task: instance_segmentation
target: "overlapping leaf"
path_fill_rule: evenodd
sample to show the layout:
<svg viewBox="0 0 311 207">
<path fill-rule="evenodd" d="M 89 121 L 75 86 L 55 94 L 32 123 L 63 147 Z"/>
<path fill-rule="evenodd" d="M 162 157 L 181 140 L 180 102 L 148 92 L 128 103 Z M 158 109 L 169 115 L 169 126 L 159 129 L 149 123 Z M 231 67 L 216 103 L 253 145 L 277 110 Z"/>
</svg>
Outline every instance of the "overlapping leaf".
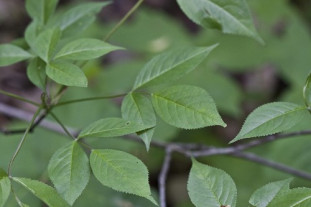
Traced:
<svg viewBox="0 0 311 207">
<path fill-rule="evenodd" d="M 184 12 L 191 20 L 200 25 L 206 28 L 212 28 L 220 30 L 225 33 L 235 34 L 248 36 L 253 38 L 262 43 L 264 42 L 257 33 L 252 21 L 252 18 L 245 0 L 229 0 L 225 1 L 219 0 L 177 0 L 181 8 Z"/>
<path fill-rule="evenodd" d="M 169 124 L 180 128 L 189 129 L 193 129 L 216 125 L 227 126 L 222 120 L 216 108 L 216 106 L 213 100 L 205 90 L 195 86 L 181 85 L 173 86 L 152 94 L 152 103 L 156 112 L 163 120 Z"/>
<path fill-rule="evenodd" d="M 260 188 L 253 193 L 249 201 L 249 203 L 256 207 L 267 207 L 270 202 L 279 194 L 281 193 L 289 190 L 289 185 L 292 180 L 293 179 L 285 179 L 287 180 L 278 181 L 270 183 Z"/>
<path fill-rule="evenodd" d="M 70 9 L 63 14 L 60 18 L 55 25 L 60 27 L 64 34 L 65 35 L 72 35 L 76 33 L 78 33 L 82 31 L 90 25 L 95 19 L 95 14 L 99 12 L 103 7 L 108 5 L 111 3 L 109 2 L 90 2 L 88 3 L 80 4 Z"/>
<path fill-rule="evenodd" d="M 46 74 L 45 69 L 46 65 L 43 61 L 38 58 L 33 58 L 29 63 L 27 67 L 27 75 L 30 81 L 35 85 L 41 89 L 44 90 L 45 86 Z"/>
<path fill-rule="evenodd" d="M 0 46 L 0 66 L 7 66 L 33 57 L 31 54 L 21 48 L 14 45 L 8 44 L 3 44 L 1 45 Z"/>
<path fill-rule="evenodd" d="M 67 44 L 55 55 L 55 59 L 59 59 L 60 58 L 64 59 L 79 60 L 87 60 L 97 58 L 115 50 L 122 49 L 119 47 L 117 47 L 100 40 L 88 38 L 81 38 L 83 39 L 78 39 L 71 42 Z"/>
<path fill-rule="evenodd" d="M 132 155 L 124 152 L 114 150 L 107 149 L 103 150 L 93 150 L 91 154 L 90 159 L 91 167 L 95 177 L 104 185 L 118 191 L 132 194 L 140 196 L 146 198 L 155 204 L 157 203 L 152 197 L 150 188 L 148 180 L 148 171 L 145 165 L 138 159 Z"/>
<path fill-rule="evenodd" d="M 144 130 L 154 127 L 154 125 L 150 124 L 146 125 L 132 121 L 125 120 L 120 118 L 106 118 L 97 121 L 89 125 L 89 126 L 82 130 L 80 134 L 79 133 L 79 138 L 88 137 L 116 137 L 138 132 Z"/>
<path fill-rule="evenodd" d="M 139 88 L 157 85 L 170 83 L 172 81 L 177 80 L 194 69 L 195 69 L 197 65 L 201 63 L 206 57 L 217 45 L 214 45 L 209 47 L 185 48 L 176 49 L 162 54 L 157 56 L 152 59 L 143 67 L 141 71 L 138 75 L 135 82 L 133 89 L 134 90 Z"/>
<path fill-rule="evenodd" d="M 36 22 L 35 20 L 31 22 L 27 27 L 24 34 L 24 37 L 26 41 L 31 48 L 35 47 L 33 46 L 36 40 L 38 32 L 39 32 L 38 29 L 38 25 L 37 20 Z"/>
<path fill-rule="evenodd" d="M 5 204 L 11 192 L 11 185 L 10 180 L 7 175 L 5 171 L 1 169 L 0 170 L 0 207 L 4 207 Z"/>
<path fill-rule="evenodd" d="M 55 152 L 51 159 L 49 164 L 48 169 L 49 176 L 58 192 L 71 206 L 74 202 L 80 195 L 86 186 L 89 180 L 90 174 L 88 157 L 85 153 L 81 148 L 77 142 L 73 142 L 61 148 Z"/>
<path fill-rule="evenodd" d="M 42 24 L 43 25 L 47 22 L 52 14 L 53 14 L 56 7 L 58 3 L 58 0 L 26 0 L 26 9 L 28 13 L 32 18 L 32 19 L 36 20 Z"/>
<path fill-rule="evenodd" d="M 141 94 L 135 93 L 130 93 L 123 100 L 121 109 L 122 111 L 122 117 L 127 120 L 131 120 L 144 125 L 151 125 L 155 126 L 156 124 L 156 118 L 152 105 L 151 101 L 145 96 Z M 139 132 L 137 133 L 145 143 L 147 150 L 149 150 L 151 140 L 154 132 L 154 128 L 150 128 Z"/>
<path fill-rule="evenodd" d="M 286 191 L 280 194 L 271 201 L 271 203 L 269 203 L 267 207 L 306 207 L 311 206 L 311 189 L 309 188 L 295 188 L 297 189 L 292 189 L 288 191 Z"/>
<path fill-rule="evenodd" d="M 303 89 L 303 95 L 305 103 L 306 106 L 311 107 L 311 73 L 310 73 L 307 78 L 305 85 Z"/>
<path fill-rule="evenodd" d="M 200 163 L 193 159 L 193 164 L 190 173 L 188 181 L 188 187 L 187 185 L 189 195 L 192 202 L 196 207 L 207 207 L 205 206 L 214 207 L 229 206 L 234 207 L 236 206 L 237 192 L 235 184 L 231 177 L 227 173 L 222 170 L 211 167 Z"/>
<path fill-rule="evenodd" d="M 73 64 L 67 62 L 63 62 L 57 61 L 58 62 L 53 62 L 47 65 L 46 69 L 46 73 L 51 79 L 60 84 L 67 85 L 65 86 L 70 86 L 87 87 L 88 82 L 86 77 L 82 70 L 77 66 Z"/>
<path fill-rule="evenodd" d="M 52 57 L 56 46 L 60 38 L 61 34 L 59 28 L 50 28 L 52 29 L 48 29 L 39 34 L 34 43 L 32 48 L 39 57 L 43 60 L 48 63 Z"/>
<path fill-rule="evenodd" d="M 230 143 L 237 141 L 241 139 L 256 137 L 269 135 L 284 131 L 289 129 L 296 125 L 303 117 L 306 113 L 306 107 L 290 103 L 284 102 L 277 102 L 273 103 L 269 103 L 262 106 L 254 110 L 247 118 L 242 128 L 238 134 Z"/>
<path fill-rule="evenodd" d="M 50 207 L 70 207 L 70 205 L 57 193 L 55 189 L 48 185 L 39 181 L 25 178 L 13 178 L 14 180 L 15 181 L 23 186 L 41 200 L 45 203 Z"/>
</svg>

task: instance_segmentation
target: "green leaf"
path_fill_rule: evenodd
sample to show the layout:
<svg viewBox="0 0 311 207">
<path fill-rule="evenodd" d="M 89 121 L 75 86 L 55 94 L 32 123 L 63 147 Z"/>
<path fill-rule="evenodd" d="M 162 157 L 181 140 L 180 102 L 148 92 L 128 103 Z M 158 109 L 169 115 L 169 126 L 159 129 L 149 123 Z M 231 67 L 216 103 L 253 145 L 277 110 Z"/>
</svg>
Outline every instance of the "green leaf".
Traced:
<svg viewBox="0 0 311 207">
<path fill-rule="evenodd" d="M 138 75 L 135 82 L 133 90 L 139 89 L 138 88 L 151 86 L 168 83 L 180 79 L 180 78 L 196 68 L 217 45 L 215 45 L 208 47 L 186 48 L 172 50 L 159 55 L 150 60 L 142 69 Z"/>
<path fill-rule="evenodd" d="M 123 118 L 130 121 L 134 121 L 141 124 L 146 125 L 151 125 L 155 126 L 156 124 L 156 118 L 152 105 L 151 101 L 145 96 L 141 94 L 135 93 L 129 93 L 123 100 L 121 109 Z M 139 136 L 144 142 L 146 146 L 147 150 L 149 150 L 151 140 L 154 132 L 154 128 L 150 128 L 152 129 L 147 129 L 139 132 L 137 133 Z"/>
<path fill-rule="evenodd" d="M 311 206 L 311 189 L 309 188 L 298 188 L 287 191 L 286 191 L 280 194 L 274 199 L 273 199 L 271 203 L 269 203 L 267 207 L 307 207 Z"/>
<path fill-rule="evenodd" d="M 77 142 L 74 142 L 64 146 L 55 152 L 55 153 L 52 157 L 48 166 L 48 170 L 49 176 L 58 192 L 71 206 L 75 201 L 81 194 L 85 188 L 88 183 L 90 177 L 89 162 L 88 158 Z"/>
<path fill-rule="evenodd" d="M 11 185 L 10 180 L 7 175 L 5 171 L 0 168 L 0 207 L 4 207 L 5 204 L 11 192 Z"/>
<path fill-rule="evenodd" d="M 306 82 L 303 89 L 303 99 L 304 97 L 305 104 L 307 107 L 311 107 L 311 73 L 310 73 L 307 78 Z"/>
<path fill-rule="evenodd" d="M 256 207 L 267 207 L 270 202 L 277 196 L 281 193 L 289 190 L 289 185 L 292 180 L 292 178 L 284 180 L 273 182 L 266 185 L 256 190 L 252 195 L 249 201 L 249 203 Z"/>
<path fill-rule="evenodd" d="M 90 157 L 91 168 L 92 168 L 94 175 L 103 185 L 111 188 L 117 191 L 128 193 L 140 196 L 146 198 L 152 202 L 152 203 L 156 204 L 156 201 L 153 199 L 148 181 L 148 171 L 146 167 L 142 161 L 132 155 L 125 152 L 114 150 L 107 149 L 103 150 L 92 150 Z"/>
<path fill-rule="evenodd" d="M 210 28 L 217 29 L 225 33 L 243 35 L 251 37 L 262 43 L 264 42 L 257 33 L 252 21 L 252 18 L 245 0 L 229 0 L 225 1 L 219 0 L 177 0 L 178 4 L 186 15 L 194 22 L 200 25 L 205 28 Z"/>
<path fill-rule="evenodd" d="M 41 89 L 44 90 L 45 88 L 46 75 L 45 70 L 46 65 L 42 60 L 38 58 L 35 58 L 31 60 L 30 61 L 27 68 L 27 75 L 30 81 L 35 85 Z"/>
<path fill-rule="evenodd" d="M 25 39 L 26 41 L 31 48 L 35 47 L 33 46 L 36 40 L 38 32 L 39 32 L 39 27 L 37 21 L 32 21 L 27 27 L 25 31 L 25 35 L 24 33 Z"/>
<path fill-rule="evenodd" d="M 236 206 L 237 192 L 235 184 L 231 177 L 227 173 L 222 170 L 211 167 L 207 165 L 202 164 L 193 159 L 193 164 L 190 173 L 187 186 L 190 198 L 193 204 L 197 207 L 214 207 L 229 206 L 234 207 Z"/>
<path fill-rule="evenodd" d="M 69 207 L 70 205 L 57 193 L 55 189 L 48 185 L 39 181 L 25 178 L 18 178 L 14 177 L 13 180 L 25 187 L 27 189 L 50 207 Z"/>
<path fill-rule="evenodd" d="M 53 29 L 48 29 L 40 33 L 37 38 L 34 44 L 32 49 L 34 50 L 37 55 L 47 63 L 49 63 L 49 62 L 52 57 L 56 46 L 60 38 L 61 34 L 60 30 L 57 28 L 51 28 Z"/>
<path fill-rule="evenodd" d="M 75 60 L 87 60 L 97 58 L 115 50 L 122 49 L 119 47 L 117 47 L 100 40 L 88 38 L 81 38 L 83 39 L 78 39 L 71 42 L 67 44 L 56 54 L 55 59 L 61 58 Z"/>
<path fill-rule="evenodd" d="M 74 7 L 70 9 L 62 15 L 60 19 L 57 23 L 56 25 L 59 26 L 62 31 L 63 31 L 64 35 L 68 35 L 72 34 L 79 33 L 88 27 L 95 19 L 95 15 L 105 6 L 109 5 L 111 3 L 109 2 L 94 2 L 90 3 L 84 3 Z"/>
<path fill-rule="evenodd" d="M 8 44 L 3 44 L 1 45 L 0 46 L 0 66 L 7 66 L 33 57 L 31 54 L 21 48 L 14 45 Z"/>
<path fill-rule="evenodd" d="M 154 127 L 154 125 L 145 125 L 131 121 L 126 120 L 119 118 L 106 118 L 97 121 L 91 124 L 87 127 L 79 134 L 79 138 L 88 137 L 116 137 L 138 132 L 146 129 Z"/>
<path fill-rule="evenodd" d="M 269 103 L 259 107 L 252 112 L 247 118 L 242 128 L 238 134 L 230 143 L 237 141 L 242 139 L 269 135 L 277 133 L 282 132 L 291 128 L 297 124 L 303 117 L 306 112 L 306 107 L 290 103 L 284 102 L 277 102 L 273 103 Z"/>
<path fill-rule="evenodd" d="M 22 203 L 18 203 L 20 207 L 29 207 L 29 205 Z"/>
<path fill-rule="evenodd" d="M 52 14 L 53 14 L 58 3 L 58 0 L 26 0 L 26 9 L 28 13 L 32 19 L 37 20 L 43 25 L 47 22 Z"/>
<path fill-rule="evenodd" d="M 216 106 L 213 100 L 210 96 L 205 90 L 195 86 L 181 85 L 173 86 L 152 94 L 152 103 L 158 115 L 166 122 L 171 125 L 175 126 L 179 128 L 188 129 L 193 129 L 205 127 L 210 126 L 219 125 L 225 127 L 226 125 L 222 120 L 216 108 Z"/>
<path fill-rule="evenodd" d="M 66 62 L 61 62 L 57 61 L 59 62 L 53 62 L 48 65 L 47 64 L 46 72 L 48 76 L 56 82 L 63 85 L 70 86 L 87 87 L 88 82 L 86 77 L 82 70 L 77 66 L 73 64 Z"/>
</svg>

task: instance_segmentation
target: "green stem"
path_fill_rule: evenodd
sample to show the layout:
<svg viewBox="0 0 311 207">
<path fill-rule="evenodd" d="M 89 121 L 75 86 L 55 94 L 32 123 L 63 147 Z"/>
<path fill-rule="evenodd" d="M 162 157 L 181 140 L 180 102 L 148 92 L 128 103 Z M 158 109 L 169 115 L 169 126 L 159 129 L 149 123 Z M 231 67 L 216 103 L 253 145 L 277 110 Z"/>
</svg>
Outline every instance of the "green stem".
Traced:
<svg viewBox="0 0 311 207">
<path fill-rule="evenodd" d="M 40 113 L 40 112 L 42 109 L 41 105 L 37 110 L 33 116 L 31 121 L 27 128 L 18 145 L 14 154 L 11 159 L 9 163 L 8 170 L 8 174 L 11 178 L 11 174 L 12 166 L 14 161 L 21 149 L 25 141 L 28 134 L 34 123 L 36 119 Z"/>
<path fill-rule="evenodd" d="M 62 128 L 65 132 L 65 133 L 76 141 L 80 141 L 80 145 L 81 144 L 89 150 L 91 151 L 92 149 L 93 148 L 86 143 L 80 140 L 79 140 L 71 134 L 64 124 L 63 124 L 53 112 L 50 112 L 50 114 L 55 120 Z"/>
<path fill-rule="evenodd" d="M 23 204 L 17 195 L 13 188 L 12 183 L 11 184 L 11 188 L 12 194 L 13 194 L 16 201 L 20 207 L 24 206 L 23 205 Z"/>
<path fill-rule="evenodd" d="M 69 131 L 66 127 L 58 118 L 53 112 L 50 112 L 50 114 L 53 118 L 62 128 L 67 135 L 75 140 L 77 139 L 69 132 Z"/>
<path fill-rule="evenodd" d="M 29 103 L 36 106 L 40 106 L 40 104 L 33 101 L 27 99 L 15 94 L 11 93 L 5 91 L 0 89 L 0 94 L 2 94 L 18 100 Z"/>
<path fill-rule="evenodd" d="M 58 103 L 53 106 L 56 107 L 70 104 L 74 103 L 83 102 L 97 100 L 106 99 L 110 99 L 120 97 L 126 96 L 128 94 L 126 93 L 124 94 L 115 95 L 109 96 L 104 96 L 96 97 L 84 98 L 80 99 L 72 100 L 61 102 Z"/>
<path fill-rule="evenodd" d="M 111 37 L 113 33 L 117 31 L 122 24 L 134 13 L 143 2 L 145 0 L 139 0 L 126 14 L 113 29 L 108 33 L 104 39 L 104 41 L 106 41 Z"/>
</svg>

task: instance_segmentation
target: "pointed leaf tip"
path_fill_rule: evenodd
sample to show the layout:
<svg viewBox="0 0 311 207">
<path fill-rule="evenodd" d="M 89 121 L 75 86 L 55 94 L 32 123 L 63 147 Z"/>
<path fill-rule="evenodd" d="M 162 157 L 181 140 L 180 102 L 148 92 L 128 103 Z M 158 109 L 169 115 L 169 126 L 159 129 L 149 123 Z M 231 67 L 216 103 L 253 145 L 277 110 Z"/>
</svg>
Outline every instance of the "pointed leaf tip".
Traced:
<svg viewBox="0 0 311 207">
<path fill-rule="evenodd" d="M 237 136 L 230 142 L 230 144 L 239 140 L 249 138 L 265 136 L 270 135 L 288 130 L 297 124 L 304 116 L 306 111 L 306 107 L 298 105 L 292 103 L 282 102 L 275 102 L 273 103 L 269 103 L 261 106 L 256 109 L 246 118 L 245 122 Z"/>
<path fill-rule="evenodd" d="M 207 92 L 203 89 L 195 86 L 183 85 L 177 85 L 165 89 L 152 94 L 152 103 L 157 114 L 166 122 L 171 125 L 179 128 L 188 129 L 195 129 L 210 126 L 219 125 L 225 127 L 226 125 L 221 118 L 218 112 L 214 101 Z"/>
<path fill-rule="evenodd" d="M 142 161 L 130 154 L 125 152 L 114 150 L 107 149 L 103 150 L 92 150 L 90 157 L 91 168 L 92 168 L 94 175 L 103 185 L 111 188 L 117 191 L 128 193 L 143 197 L 149 200 L 153 203 L 157 205 L 157 203 L 151 195 L 151 192 L 148 179 L 148 172 L 147 168 Z"/>
</svg>

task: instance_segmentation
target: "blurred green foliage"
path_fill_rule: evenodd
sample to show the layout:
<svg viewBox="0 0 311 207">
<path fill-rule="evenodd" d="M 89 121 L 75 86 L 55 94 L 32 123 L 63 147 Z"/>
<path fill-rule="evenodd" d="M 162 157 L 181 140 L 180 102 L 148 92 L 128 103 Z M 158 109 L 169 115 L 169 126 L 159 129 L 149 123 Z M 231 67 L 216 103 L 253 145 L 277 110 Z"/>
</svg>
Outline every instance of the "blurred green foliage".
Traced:
<svg viewBox="0 0 311 207">
<path fill-rule="evenodd" d="M 128 51 L 113 53 L 110 59 L 119 61 L 102 65 L 100 61 L 93 61 L 85 67 L 85 71 L 89 78 L 89 88 L 70 88 L 62 100 L 68 100 L 76 98 L 117 94 L 129 91 L 137 75 L 143 64 L 156 54 L 181 45 L 209 45 L 219 41 L 219 46 L 199 67 L 180 82 L 199 86 L 207 90 L 214 99 L 222 115 L 228 118 L 228 123 L 240 128 L 243 119 L 248 111 L 247 104 L 252 108 L 262 103 L 279 100 L 297 103 L 303 103 L 302 94 L 302 88 L 311 66 L 311 40 L 310 29 L 297 10 L 285 0 L 248 0 L 258 30 L 265 42 L 264 47 L 251 38 L 231 35 L 225 35 L 213 30 L 201 30 L 194 34 L 187 31 L 182 23 L 162 12 L 142 7 L 130 21 L 119 29 L 111 38 L 112 43 L 126 47 Z M 255 189 L 269 182 L 291 176 L 249 162 L 225 156 L 216 156 L 199 160 L 205 162 L 212 166 L 222 169 L 232 176 L 237 185 L 238 193 L 238 206 L 244 206 Z M 36 129 L 36 133 L 31 134 L 14 166 L 14 175 L 43 180 L 47 179 L 46 167 L 52 154 L 61 146 L 67 142 L 66 137 L 41 129 Z M 57 108 L 55 112 L 64 124 L 76 128 L 81 128 L 98 119 L 113 116 L 120 116 L 120 110 L 121 98 L 110 101 L 105 100 L 74 104 Z M 294 137 L 251 150 L 270 159 L 307 171 L 311 171 L 310 150 L 310 137 Z M 228 140 L 236 135 L 237 129 L 224 130 L 217 127 L 212 129 L 203 129 L 192 132 L 177 129 L 160 122 L 154 136 L 154 140 L 188 142 L 195 142 L 220 146 L 227 146 Z M 151 207 L 152 204 L 138 197 L 117 193 L 101 185 L 92 178 L 84 194 L 80 197 L 75 206 L 136 207 Z M 151 175 L 153 185 L 162 163 L 163 152 L 157 149 L 151 149 L 148 154 L 142 145 L 119 138 L 89 140 L 89 143 L 98 148 L 109 148 L 125 150 L 136 155 L 147 165 Z M 276 79 L 280 79 L 286 86 L 281 88 L 278 96 L 270 96 L 278 89 L 260 90 L 260 97 L 257 90 L 247 90 L 244 83 L 236 77 L 258 73 L 265 73 L 264 69 L 268 64 L 273 71 Z M 10 158 L 18 142 L 19 136 L 6 136 L 0 135 L 0 168 L 6 169 Z M 190 160 L 180 156 L 174 156 L 171 177 L 187 176 L 190 169 Z M 114 23 L 95 22 L 88 30 L 79 36 L 90 36 L 100 38 L 111 29 Z M 17 192 L 26 203 L 33 207 L 40 207 L 40 202 L 20 187 L 16 186 Z M 168 198 L 172 206 L 181 207 L 193 206 L 187 197 L 180 196 L 178 201 Z M 306 118 L 294 130 L 310 128 L 310 118 Z M 311 183 L 301 179 L 295 179 L 294 185 L 309 186 Z M 177 179 L 169 183 L 168 189 L 174 189 L 175 182 L 185 182 L 187 179 Z M 9 127 L 13 129 L 23 127 L 24 123 L 14 123 Z M 6 205 L 12 207 L 17 206 L 12 196 Z M 259 79 L 259 88 L 268 83 L 263 79 Z M 178 192 L 170 192 L 167 194 L 182 194 L 184 188 Z"/>
</svg>

